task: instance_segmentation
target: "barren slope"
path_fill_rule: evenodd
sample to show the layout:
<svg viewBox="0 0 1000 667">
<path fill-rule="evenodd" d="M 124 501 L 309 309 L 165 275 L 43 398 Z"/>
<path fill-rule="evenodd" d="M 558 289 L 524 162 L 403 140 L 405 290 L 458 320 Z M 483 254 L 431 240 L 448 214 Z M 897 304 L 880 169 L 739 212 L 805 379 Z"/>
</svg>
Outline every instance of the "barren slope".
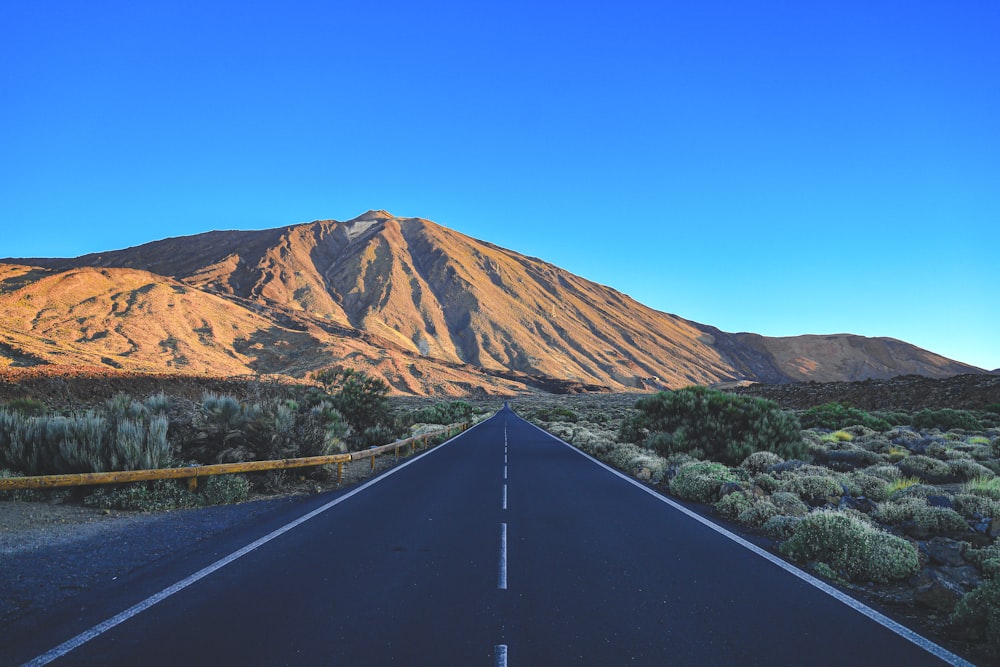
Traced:
<svg viewBox="0 0 1000 667">
<path fill-rule="evenodd" d="M 20 260 L 55 272 L 88 267 L 147 269 L 166 277 L 157 288 L 129 283 L 105 286 L 106 296 L 60 315 L 58 307 L 7 323 L 9 342 L 26 333 L 53 341 L 45 354 L 22 341 L 9 344 L 8 357 L 50 359 L 59 347 L 68 352 L 99 339 L 112 364 L 121 356 L 159 368 L 187 367 L 212 372 L 246 371 L 297 375 L 333 363 L 363 362 L 385 374 L 399 391 L 431 391 L 425 368 L 452 375 L 450 382 L 490 385 L 499 376 L 531 375 L 618 389 L 671 387 L 743 379 L 783 382 L 799 380 L 849 380 L 917 373 L 937 377 L 980 371 L 898 341 L 845 335 L 778 338 L 728 333 L 643 306 L 616 290 L 590 282 L 542 261 L 477 240 L 419 218 L 398 219 L 383 211 L 371 211 L 349 222 L 321 221 L 253 232 L 215 232 L 148 243 L 134 248 L 69 259 Z M 38 281 L 35 289 L 42 290 L 44 269 L 6 268 L 0 280 L 10 290 Z M 130 311 L 153 323 L 148 332 L 127 330 L 117 318 Z M 66 274 L 57 281 L 68 294 L 79 287 L 79 274 Z M 125 292 L 138 292 L 143 307 Z"/>
</svg>

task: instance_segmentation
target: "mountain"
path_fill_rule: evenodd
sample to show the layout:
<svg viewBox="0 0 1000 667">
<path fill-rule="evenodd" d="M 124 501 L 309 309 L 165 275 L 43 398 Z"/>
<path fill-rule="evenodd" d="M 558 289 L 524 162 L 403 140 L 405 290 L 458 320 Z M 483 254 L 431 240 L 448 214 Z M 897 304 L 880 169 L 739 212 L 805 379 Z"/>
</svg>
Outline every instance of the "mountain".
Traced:
<svg viewBox="0 0 1000 667">
<path fill-rule="evenodd" d="M 371 211 L 348 222 L 325 220 L 262 231 L 217 231 L 68 259 L 7 259 L 0 269 L 0 365 L 95 364 L 132 370 L 236 374 L 278 374 L 301 377 L 313 370 L 337 364 L 350 365 L 385 378 L 398 391 L 410 393 L 462 393 L 478 387 L 504 392 L 528 385 L 550 389 L 644 389 L 745 380 L 773 382 L 852 380 L 914 374 L 938 377 L 982 371 L 893 339 L 838 335 L 771 338 L 748 333 L 729 333 L 646 307 L 614 289 L 593 283 L 545 262 L 464 235 L 421 218 L 397 218 L 383 211 Z"/>
</svg>

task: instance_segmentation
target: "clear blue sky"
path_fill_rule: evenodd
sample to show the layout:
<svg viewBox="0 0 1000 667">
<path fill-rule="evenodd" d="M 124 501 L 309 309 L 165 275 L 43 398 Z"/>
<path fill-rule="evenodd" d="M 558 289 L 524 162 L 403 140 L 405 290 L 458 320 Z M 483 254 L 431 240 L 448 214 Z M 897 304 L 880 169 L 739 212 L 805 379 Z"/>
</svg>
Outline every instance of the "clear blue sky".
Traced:
<svg viewBox="0 0 1000 667">
<path fill-rule="evenodd" d="M 469 235 L 545 259 L 590 279 L 618 288 L 650 306 L 727 330 L 782 335 L 843 332 L 894 337 L 983 368 L 1000 368 L 1000 3 L 993 0 L 569 2 L 189 2 L 3 0 L 0 11 L 0 256 L 71 256 L 215 229 L 259 229 L 326 218 L 350 219 L 370 208 L 428 218 Z"/>
</svg>

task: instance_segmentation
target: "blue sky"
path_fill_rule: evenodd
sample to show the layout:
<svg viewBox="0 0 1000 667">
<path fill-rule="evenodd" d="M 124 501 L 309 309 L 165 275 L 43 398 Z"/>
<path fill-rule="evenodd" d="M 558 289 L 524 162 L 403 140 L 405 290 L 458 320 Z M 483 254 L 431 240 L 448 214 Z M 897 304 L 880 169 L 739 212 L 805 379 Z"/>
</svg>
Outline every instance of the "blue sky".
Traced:
<svg viewBox="0 0 1000 667">
<path fill-rule="evenodd" d="M 983 368 L 1000 368 L 1000 4 L 992 0 L 949 2 L 900 1 L 586 2 L 423 3 L 419 2 L 77 2 L 5 0 L 0 10 L 0 257 L 71 256 L 215 229 L 258 229 L 327 218 L 350 219 L 371 208 L 430 219 L 457 230 L 548 261 L 629 294 L 652 307 L 728 330 L 783 335 L 844 332 L 894 337 Z"/>
</svg>

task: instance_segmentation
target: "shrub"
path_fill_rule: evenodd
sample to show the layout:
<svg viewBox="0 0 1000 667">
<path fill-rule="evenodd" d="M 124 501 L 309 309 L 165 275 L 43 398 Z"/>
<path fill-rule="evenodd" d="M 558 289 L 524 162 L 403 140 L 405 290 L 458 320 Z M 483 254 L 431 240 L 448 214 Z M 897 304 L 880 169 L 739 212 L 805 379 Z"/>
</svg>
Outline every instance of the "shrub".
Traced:
<svg viewBox="0 0 1000 667">
<path fill-rule="evenodd" d="M 901 472 L 907 476 L 914 476 L 931 483 L 945 483 L 955 478 L 947 463 L 922 455 L 912 455 L 902 460 L 897 464 Z"/>
<path fill-rule="evenodd" d="M 875 501 L 881 501 L 889 498 L 891 485 L 888 481 L 879 477 L 863 472 L 856 472 L 851 474 L 851 482 L 858 487 L 860 491 L 860 495 Z"/>
<path fill-rule="evenodd" d="M 947 462 L 952 477 L 958 479 L 967 481 L 976 479 L 991 478 L 995 479 L 994 474 L 990 469 L 969 459 L 955 459 Z M 1000 492 L 1000 481 L 997 485 L 998 492 Z"/>
<path fill-rule="evenodd" d="M 921 484 L 920 479 L 915 477 L 901 477 L 888 482 L 886 489 L 886 498 L 890 497 L 898 492 L 907 490 L 908 489 Z"/>
<path fill-rule="evenodd" d="M 761 451 L 750 454 L 740 465 L 741 468 L 752 473 L 763 473 L 773 466 L 782 463 L 783 459 L 775 453 L 767 451 Z"/>
<path fill-rule="evenodd" d="M 201 501 L 207 505 L 230 504 L 245 501 L 249 496 L 250 484 L 246 477 L 239 475 L 215 475 L 207 478 L 204 482 L 201 492 Z"/>
<path fill-rule="evenodd" d="M 6 410 L 19 413 L 26 416 L 38 416 L 46 413 L 47 409 L 44 403 L 39 400 L 31 398 L 15 398 L 4 406 Z"/>
<path fill-rule="evenodd" d="M 719 463 L 711 462 L 696 462 L 682 465 L 673 479 L 670 483 L 670 491 L 682 499 L 698 502 L 713 502 L 717 500 L 720 488 L 724 483 L 738 481 L 731 471 L 725 466 Z"/>
<path fill-rule="evenodd" d="M 1000 578 L 994 577 L 967 594 L 960 600 L 951 617 L 951 621 L 954 625 L 963 629 L 971 639 L 980 640 L 985 639 L 995 653 L 1000 651 Z"/>
<path fill-rule="evenodd" d="M 965 484 L 965 492 L 969 494 L 989 498 L 996 500 L 1000 500 L 1000 477 L 992 476 L 982 476 L 971 479 Z"/>
<path fill-rule="evenodd" d="M 771 495 L 770 502 L 778 509 L 780 514 L 795 517 L 802 517 L 809 513 L 809 506 L 801 500 L 797 494 L 785 491 L 779 491 Z"/>
<path fill-rule="evenodd" d="M 900 478 L 902 474 L 897 466 L 886 464 L 884 465 L 877 465 L 869 467 L 861 471 L 869 475 L 875 476 L 890 482 Z"/>
<path fill-rule="evenodd" d="M 531 415 L 533 420 L 548 422 L 559 421 L 573 423 L 579 421 L 579 415 L 572 410 L 562 407 L 554 406 L 556 407 L 543 407 L 535 409 Z"/>
<path fill-rule="evenodd" d="M 1000 518 L 1000 499 L 970 494 L 958 494 L 952 499 L 956 510 L 964 517 L 968 519 L 973 519 L 977 514 L 983 517 L 996 518 Z"/>
<path fill-rule="evenodd" d="M 777 540 L 788 540 L 794 533 L 795 529 L 802 520 L 802 517 L 779 515 L 775 515 L 767 520 L 761 527 L 762 531 L 771 538 Z"/>
<path fill-rule="evenodd" d="M 883 503 L 873 514 L 875 520 L 888 525 L 901 525 L 912 521 L 912 527 L 908 527 L 909 532 L 922 537 L 951 533 L 959 533 L 966 532 L 969 528 L 964 518 L 953 509 L 928 505 L 925 500 L 918 498 L 909 498 L 901 500 Z"/>
<path fill-rule="evenodd" d="M 744 511 L 754 504 L 754 500 L 744 492 L 737 492 L 728 494 L 716 503 L 715 507 L 719 514 L 728 519 L 732 520 L 736 520 L 740 515 Z"/>
<path fill-rule="evenodd" d="M 737 516 L 739 523 L 756 528 L 760 528 L 772 518 L 783 513 L 772 503 L 765 500 L 753 503 Z"/>
<path fill-rule="evenodd" d="M 638 401 L 635 407 L 639 410 L 638 426 L 650 432 L 650 446 L 665 455 L 677 452 L 703 452 L 706 458 L 735 466 L 756 451 L 771 451 L 785 458 L 795 458 L 805 453 L 806 447 L 802 440 L 799 423 L 794 414 L 783 411 L 773 402 L 758 398 L 737 396 L 703 387 L 689 387 L 673 392 L 662 392 Z"/>
<path fill-rule="evenodd" d="M 843 493 L 842 485 L 834 478 L 829 476 L 813 474 L 797 475 L 788 479 L 781 485 L 781 489 L 795 494 L 808 503 L 814 505 L 822 504 L 834 498 L 840 497 Z"/>
<path fill-rule="evenodd" d="M 120 509 L 133 511 L 154 512 L 163 511 L 185 507 L 192 507 L 198 504 L 198 497 L 187 488 L 181 481 L 168 479 L 149 482 L 137 482 L 114 487 L 101 487 L 83 499 L 85 504 L 103 509 Z"/>
<path fill-rule="evenodd" d="M 440 402 L 433 406 L 413 411 L 406 415 L 406 421 L 409 425 L 420 423 L 448 425 L 471 420 L 473 413 L 473 407 L 468 403 L 463 401 Z M 546 419 L 543 421 L 558 421 L 555 419 Z"/>
<path fill-rule="evenodd" d="M 918 553 L 912 544 L 899 537 L 889 534 L 854 516 L 839 511 L 818 511 L 806 516 L 795 528 L 793 535 L 781 547 L 781 551 L 790 557 L 801 562 L 818 561 L 825 563 L 851 580 L 860 581 L 887 582 L 906 578 L 919 569 Z"/>
<path fill-rule="evenodd" d="M 821 428 L 833 430 L 843 429 L 856 425 L 861 425 L 877 431 L 885 431 L 891 429 L 891 424 L 887 421 L 864 411 L 836 402 L 833 402 L 807 409 L 798 415 L 803 428 Z"/>
<path fill-rule="evenodd" d="M 985 427 L 972 413 L 965 411 L 946 408 L 935 410 L 925 409 L 913 416 L 913 426 L 924 429 L 937 429 L 944 431 L 955 429 L 962 429 L 972 431 L 982 431 Z"/>
</svg>

